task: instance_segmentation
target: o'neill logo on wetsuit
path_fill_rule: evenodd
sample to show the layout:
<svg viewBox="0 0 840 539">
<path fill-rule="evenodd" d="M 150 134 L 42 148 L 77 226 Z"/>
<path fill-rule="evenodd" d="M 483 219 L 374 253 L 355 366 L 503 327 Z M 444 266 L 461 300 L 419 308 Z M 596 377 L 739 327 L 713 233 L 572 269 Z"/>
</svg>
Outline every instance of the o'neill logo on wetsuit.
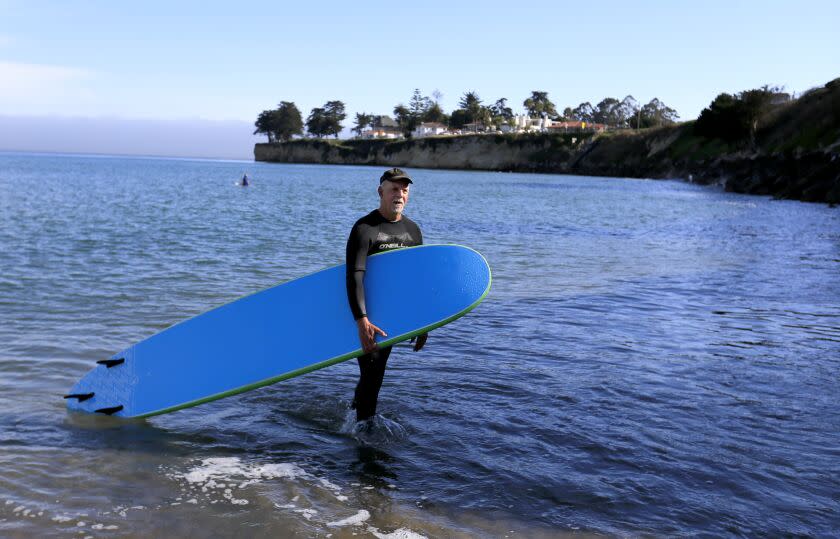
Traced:
<svg viewBox="0 0 840 539">
<path fill-rule="evenodd" d="M 414 244 L 411 236 L 407 233 L 396 235 L 389 235 L 382 232 L 379 232 L 376 238 L 376 243 L 378 246 L 378 251 L 404 248 Z"/>
</svg>

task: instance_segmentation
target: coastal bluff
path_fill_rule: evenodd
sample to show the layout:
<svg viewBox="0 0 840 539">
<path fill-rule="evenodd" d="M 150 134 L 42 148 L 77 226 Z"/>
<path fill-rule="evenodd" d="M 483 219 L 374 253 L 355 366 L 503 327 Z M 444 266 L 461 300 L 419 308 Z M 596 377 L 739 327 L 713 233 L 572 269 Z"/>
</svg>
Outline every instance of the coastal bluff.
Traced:
<svg viewBox="0 0 840 539">
<path fill-rule="evenodd" d="M 257 143 L 254 149 L 255 160 L 264 162 L 394 166 L 403 167 L 550 173 L 575 175 L 663 179 L 680 179 L 697 183 L 721 185 L 728 191 L 840 205 L 840 78 L 822 87 L 814 89 L 794 101 L 775 107 L 761 118 L 751 140 L 746 143 L 734 144 L 715 138 L 707 138 L 696 134 L 693 121 L 671 126 L 641 130 L 625 130 L 591 133 L 482 134 L 398 140 L 355 140 L 300 139 L 279 143 Z"/>
<path fill-rule="evenodd" d="M 506 136 L 502 135 L 464 135 L 460 136 L 434 137 L 393 141 L 383 140 L 316 140 L 311 139 L 295 140 L 283 143 L 268 143 L 256 144 L 254 154 L 257 161 L 301 163 L 401 166 L 410 167 L 502 171 L 519 171 L 536 172 L 565 170 L 569 159 L 584 142 L 583 137 L 566 137 L 535 135 Z"/>
</svg>

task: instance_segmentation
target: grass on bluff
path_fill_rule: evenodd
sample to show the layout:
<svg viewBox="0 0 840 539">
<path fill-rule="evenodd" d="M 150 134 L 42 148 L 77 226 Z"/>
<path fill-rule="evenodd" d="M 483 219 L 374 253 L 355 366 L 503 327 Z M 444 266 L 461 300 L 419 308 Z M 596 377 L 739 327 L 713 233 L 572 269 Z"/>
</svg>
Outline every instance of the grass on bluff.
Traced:
<svg viewBox="0 0 840 539">
<path fill-rule="evenodd" d="M 693 122 L 687 122 L 681 125 L 681 132 L 677 139 L 672 143 L 668 149 L 669 156 L 673 159 L 683 159 L 693 161 L 702 161 L 715 158 L 729 153 L 733 151 L 733 147 L 725 141 L 721 139 L 710 139 L 705 137 L 694 135 Z"/>
<path fill-rule="evenodd" d="M 757 134 L 757 141 L 765 151 L 784 153 L 792 152 L 836 149 L 840 143 L 840 78 L 831 81 L 822 87 L 812 89 L 804 93 L 797 100 L 786 103 L 774 109 L 763 118 Z"/>
</svg>

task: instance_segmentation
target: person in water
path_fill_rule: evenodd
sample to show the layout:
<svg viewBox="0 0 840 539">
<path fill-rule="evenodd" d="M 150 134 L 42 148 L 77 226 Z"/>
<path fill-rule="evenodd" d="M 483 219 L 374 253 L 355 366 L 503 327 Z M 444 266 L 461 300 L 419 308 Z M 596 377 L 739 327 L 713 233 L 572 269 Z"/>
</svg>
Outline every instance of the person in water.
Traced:
<svg viewBox="0 0 840 539">
<path fill-rule="evenodd" d="M 386 332 L 369 320 L 365 305 L 364 280 L 367 257 L 380 252 L 414 246 L 422 245 L 422 234 L 417 224 L 402 213 L 409 198 L 410 186 L 413 182 L 405 172 L 397 167 L 385 172 L 381 177 L 378 189 L 379 207 L 357 221 L 352 228 L 346 245 L 346 284 L 349 306 L 356 322 L 360 341 L 365 354 L 358 358 L 360 376 L 352 406 L 356 411 L 357 421 L 363 421 L 374 416 L 388 358 L 391 352 L 391 346 L 376 348 L 375 335 L 387 336 Z M 427 339 L 427 334 L 422 334 L 416 340 L 414 351 L 422 349 Z"/>
<path fill-rule="evenodd" d="M 248 186 L 249 184 L 247 173 L 244 173 L 241 182 L 240 186 Z"/>
</svg>

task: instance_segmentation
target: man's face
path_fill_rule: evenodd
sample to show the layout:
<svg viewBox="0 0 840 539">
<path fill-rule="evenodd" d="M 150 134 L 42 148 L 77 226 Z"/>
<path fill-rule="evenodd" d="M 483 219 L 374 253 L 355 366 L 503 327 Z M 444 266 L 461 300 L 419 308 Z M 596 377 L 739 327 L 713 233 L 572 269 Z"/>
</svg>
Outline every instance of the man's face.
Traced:
<svg viewBox="0 0 840 539">
<path fill-rule="evenodd" d="M 380 199 L 382 208 L 387 209 L 396 214 L 401 214 L 408 201 L 410 187 L 408 182 L 398 180 L 394 181 L 386 180 L 380 185 L 379 190 Z"/>
</svg>

